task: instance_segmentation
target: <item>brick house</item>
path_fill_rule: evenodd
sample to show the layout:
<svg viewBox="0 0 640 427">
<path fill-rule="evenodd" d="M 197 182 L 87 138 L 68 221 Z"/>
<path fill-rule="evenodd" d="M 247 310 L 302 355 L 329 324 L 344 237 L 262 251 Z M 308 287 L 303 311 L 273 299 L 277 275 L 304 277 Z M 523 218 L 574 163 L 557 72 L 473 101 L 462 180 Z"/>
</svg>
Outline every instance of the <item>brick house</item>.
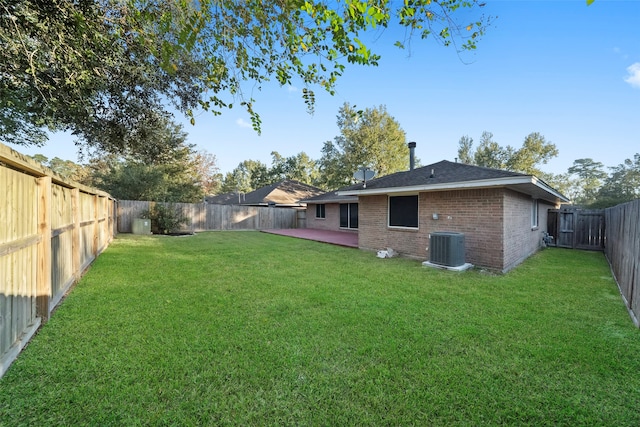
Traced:
<svg viewBox="0 0 640 427">
<path fill-rule="evenodd" d="M 354 233 L 358 232 L 359 213 L 357 196 L 342 196 L 337 194 L 337 192 L 328 192 L 320 195 L 302 200 L 300 201 L 307 204 L 306 219 L 306 227 L 308 228 L 332 231 L 340 231 Z"/>
<path fill-rule="evenodd" d="M 389 175 L 368 181 L 365 188 L 361 183 L 337 190 L 336 196 L 358 197 L 358 218 L 359 248 L 369 250 L 391 248 L 403 255 L 420 259 L 429 259 L 430 233 L 445 231 L 464 233 L 466 261 L 474 265 L 504 272 L 510 270 L 542 247 L 542 236 L 546 229 L 548 209 L 558 208 L 561 202 L 568 202 L 567 198 L 535 176 L 447 161 L 443 161 L 426 166 Z M 312 215 L 317 205 L 308 200 L 307 212 Z M 318 224 L 308 222 L 310 228 Z"/>
</svg>

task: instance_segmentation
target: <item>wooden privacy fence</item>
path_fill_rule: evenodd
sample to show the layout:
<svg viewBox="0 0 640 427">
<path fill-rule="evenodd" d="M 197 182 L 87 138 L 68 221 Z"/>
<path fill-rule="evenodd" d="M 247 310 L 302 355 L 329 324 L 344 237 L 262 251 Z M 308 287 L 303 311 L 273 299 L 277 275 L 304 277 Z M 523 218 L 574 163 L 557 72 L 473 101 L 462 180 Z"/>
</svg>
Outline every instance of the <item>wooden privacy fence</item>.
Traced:
<svg viewBox="0 0 640 427">
<path fill-rule="evenodd" d="M 115 201 L 106 193 L 65 180 L 40 164 L 0 143 L 0 378 L 42 322 L 47 320 L 51 312 L 74 282 L 78 280 L 88 265 L 107 247 L 115 232 Z"/>
<path fill-rule="evenodd" d="M 180 231 L 196 232 L 214 230 L 242 230 L 283 229 L 296 228 L 297 210 L 290 208 L 285 208 L 254 206 L 241 206 L 231 205 L 175 203 L 159 203 L 166 206 L 172 206 L 180 217 L 187 218 L 187 223 Z M 118 232 L 131 233 L 133 220 L 140 217 L 144 212 L 149 210 L 153 202 L 143 201 L 118 200 L 117 205 L 117 214 Z"/>
<path fill-rule="evenodd" d="M 605 246 L 605 212 L 601 209 L 591 210 L 569 207 L 565 208 L 548 210 L 547 223 L 547 228 L 548 232 L 553 238 L 552 245 L 565 248 L 592 250 L 597 250 L 602 251 Z"/>
<path fill-rule="evenodd" d="M 636 326 L 640 326 L 638 320 L 640 316 L 640 199 L 622 204 L 605 210 L 607 224 L 605 254 L 608 259 L 626 305 Z"/>
</svg>

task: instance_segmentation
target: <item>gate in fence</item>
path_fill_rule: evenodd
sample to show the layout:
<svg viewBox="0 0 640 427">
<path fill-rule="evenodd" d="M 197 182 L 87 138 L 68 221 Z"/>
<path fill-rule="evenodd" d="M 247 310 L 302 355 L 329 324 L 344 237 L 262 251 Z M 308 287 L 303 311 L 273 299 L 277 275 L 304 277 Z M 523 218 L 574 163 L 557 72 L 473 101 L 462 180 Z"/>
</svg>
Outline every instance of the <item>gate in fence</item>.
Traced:
<svg viewBox="0 0 640 427">
<path fill-rule="evenodd" d="M 552 245 L 559 247 L 576 249 L 595 250 L 601 251 L 604 250 L 605 238 L 605 211 L 597 209 L 590 210 L 575 208 L 563 208 L 548 210 L 547 225 L 548 233 L 553 237 L 553 241 Z"/>
</svg>

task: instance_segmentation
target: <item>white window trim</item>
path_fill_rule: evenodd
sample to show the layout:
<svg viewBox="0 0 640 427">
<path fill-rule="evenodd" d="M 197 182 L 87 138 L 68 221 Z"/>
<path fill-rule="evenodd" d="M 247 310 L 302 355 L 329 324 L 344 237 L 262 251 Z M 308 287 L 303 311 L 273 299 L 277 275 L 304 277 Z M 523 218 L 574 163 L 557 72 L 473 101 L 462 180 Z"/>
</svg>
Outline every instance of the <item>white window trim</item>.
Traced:
<svg viewBox="0 0 640 427">
<path fill-rule="evenodd" d="M 397 195 L 388 195 L 387 200 L 387 227 L 391 229 L 406 230 L 419 230 L 420 224 L 420 199 L 419 194 L 401 194 Z M 390 199 L 393 197 L 397 197 L 400 196 L 417 196 L 417 215 L 418 223 L 416 227 L 394 225 L 390 225 L 390 214 L 391 206 Z"/>
<path fill-rule="evenodd" d="M 539 228 L 539 203 L 538 199 L 532 199 L 531 212 L 531 230 L 535 230 Z"/>
</svg>

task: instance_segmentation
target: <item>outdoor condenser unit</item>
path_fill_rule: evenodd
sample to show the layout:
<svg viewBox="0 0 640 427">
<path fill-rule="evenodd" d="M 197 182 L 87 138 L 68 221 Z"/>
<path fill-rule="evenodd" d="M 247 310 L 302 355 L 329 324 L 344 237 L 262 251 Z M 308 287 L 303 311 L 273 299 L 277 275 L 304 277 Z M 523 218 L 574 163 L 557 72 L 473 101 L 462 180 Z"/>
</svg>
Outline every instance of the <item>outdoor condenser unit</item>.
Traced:
<svg viewBox="0 0 640 427">
<path fill-rule="evenodd" d="M 455 232 L 436 232 L 430 234 L 430 241 L 429 250 L 430 256 L 429 263 L 452 267 L 458 267 L 465 264 L 465 239 L 464 234 Z"/>
</svg>

